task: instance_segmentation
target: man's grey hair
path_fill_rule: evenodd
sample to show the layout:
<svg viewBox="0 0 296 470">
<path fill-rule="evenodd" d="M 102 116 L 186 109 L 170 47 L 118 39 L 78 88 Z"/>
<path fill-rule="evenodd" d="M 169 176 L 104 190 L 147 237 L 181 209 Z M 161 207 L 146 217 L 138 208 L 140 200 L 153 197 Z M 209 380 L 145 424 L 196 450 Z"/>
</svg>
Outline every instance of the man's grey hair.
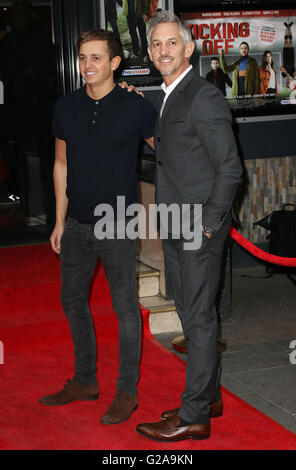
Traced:
<svg viewBox="0 0 296 470">
<path fill-rule="evenodd" d="M 160 23 L 175 23 L 178 25 L 180 34 L 183 39 L 185 45 L 188 43 L 193 41 L 192 35 L 190 31 L 184 23 L 171 11 L 157 11 L 154 15 L 150 20 L 148 25 L 147 36 L 149 47 L 151 47 L 151 38 L 153 29 Z"/>
</svg>

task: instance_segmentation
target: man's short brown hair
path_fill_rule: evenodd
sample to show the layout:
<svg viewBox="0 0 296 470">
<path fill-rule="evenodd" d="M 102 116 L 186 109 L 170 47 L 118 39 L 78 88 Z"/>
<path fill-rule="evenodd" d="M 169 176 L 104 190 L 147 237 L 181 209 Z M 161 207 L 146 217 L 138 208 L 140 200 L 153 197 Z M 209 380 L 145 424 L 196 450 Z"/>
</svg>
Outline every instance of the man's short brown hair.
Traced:
<svg viewBox="0 0 296 470">
<path fill-rule="evenodd" d="M 113 32 L 100 29 L 96 30 L 94 29 L 81 33 L 77 41 L 77 48 L 79 53 L 81 45 L 88 42 L 97 40 L 102 41 L 106 41 L 110 57 L 110 60 L 119 55 L 122 59 L 123 53 L 121 44 L 116 37 Z"/>
</svg>

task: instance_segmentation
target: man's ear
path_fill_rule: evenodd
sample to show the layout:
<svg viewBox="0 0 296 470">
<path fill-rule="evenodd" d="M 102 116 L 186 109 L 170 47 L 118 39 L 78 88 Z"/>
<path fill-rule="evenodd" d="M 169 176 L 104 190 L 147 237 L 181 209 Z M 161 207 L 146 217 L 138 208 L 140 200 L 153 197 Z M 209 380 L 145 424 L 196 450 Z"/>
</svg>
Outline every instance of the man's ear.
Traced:
<svg viewBox="0 0 296 470">
<path fill-rule="evenodd" d="M 112 71 L 115 71 L 119 66 L 121 62 L 121 57 L 119 56 L 115 56 L 111 61 L 111 65 Z"/>
<path fill-rule="evenodd" d="M 187 43 L 185 47 L 185 54 L 186 58 L 190 58 L 194 51 L 195 45 L 193 41 L 190 41 L 192 42 Z"/>
<path fill-rule="evenodd" d="M 149 45 L 147 49 L 148 50 L 148 54 L 151 61 L 153 62 L 152 58 L 152 54 Z"/>
</svg>

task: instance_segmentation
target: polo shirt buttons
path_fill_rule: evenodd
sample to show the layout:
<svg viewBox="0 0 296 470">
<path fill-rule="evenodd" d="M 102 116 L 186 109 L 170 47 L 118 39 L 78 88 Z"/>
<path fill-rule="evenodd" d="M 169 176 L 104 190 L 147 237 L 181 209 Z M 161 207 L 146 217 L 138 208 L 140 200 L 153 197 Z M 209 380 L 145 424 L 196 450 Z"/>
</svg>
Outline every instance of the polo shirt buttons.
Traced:
<svg viewBox="0 0 296 470">
<path fill-rule="evenodd" d="M 96 111 L 94 111 L 93 115 L 94 113 L 94 116 L 97 116 L 98 112 Z M 99 101 L 95 101 L 95 104 L 98 105 L 99 105 Z M 92 124 L 95 124 L 96 122 L 96 120 L 94 120 L 93 119 Z"/>
<path fill-rule="evenodd" d="M 93 113 L 94 116 L 97 116 L 98 114 L 97 110 L 96 112 L 95 110 Z M 92 119 L 92 124 L 95 124 L 96 122 L 95 118 L 93 121 Z M 95 104 L 98 105 L 99 103 L 99 101 L 96 101 Z"/>
</svg>

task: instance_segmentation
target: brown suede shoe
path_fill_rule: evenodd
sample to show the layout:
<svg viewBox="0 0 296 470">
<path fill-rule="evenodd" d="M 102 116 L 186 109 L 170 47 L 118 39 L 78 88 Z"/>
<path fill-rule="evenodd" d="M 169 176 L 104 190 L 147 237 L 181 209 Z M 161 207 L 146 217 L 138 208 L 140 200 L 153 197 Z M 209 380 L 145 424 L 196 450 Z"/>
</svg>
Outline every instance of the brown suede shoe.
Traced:
<svg viewBox="0 0 296 470">
<path fill-rule="evenodd" d="M 122 422 L 128 420 L 133 411 L 137 410 L 138 404 L 137 396 L 132 396 L 123 390 L 119 390 L 116 394 L 112 403 L 110 407 L 103 417 L 101 418 L 100 422 L 103 424 L 117 424 Z"/>
<path fill-rule="evenodd" d="M 217 418 L 223 415 L 223 405 L 222 401 L 218 401 L 213 403 L 210 405 L 210 418 Z M 178 414 L 180 408 L 175 408 L 177 409 L 168 410 L 162 413 L 160 417 L 162 419 L 166 419 L 173 415 Z"/>
<path fill-rule="evenodd" d="M 83 385 L 74 380 L 67 379 L 67 382 L 62 390 L 56 394 L 43 396 L 39 399 L 39 403 L 43 405 L 52 406 L 64 405 L 76 400 L 88 401 L 97 400 L 99 395 L 98 390 L 98 383 L 96 382 L 90 385 Z"/>
<path fill-rule="evenodd" d="M 136 431 L 144 436 L 154 440 L 160 441 L 173 442 L 179 441 L 187 439 L 200 440 L 206 439 L 210 437 L 210 425 L 198 424 L 194 424 L 186 426 L 178 427 L 180 423 L 180 419 L 176 413 L 168 418 L 159 422 L 155 423 L 141 423 L 136 427 Z"/>
</svg>

